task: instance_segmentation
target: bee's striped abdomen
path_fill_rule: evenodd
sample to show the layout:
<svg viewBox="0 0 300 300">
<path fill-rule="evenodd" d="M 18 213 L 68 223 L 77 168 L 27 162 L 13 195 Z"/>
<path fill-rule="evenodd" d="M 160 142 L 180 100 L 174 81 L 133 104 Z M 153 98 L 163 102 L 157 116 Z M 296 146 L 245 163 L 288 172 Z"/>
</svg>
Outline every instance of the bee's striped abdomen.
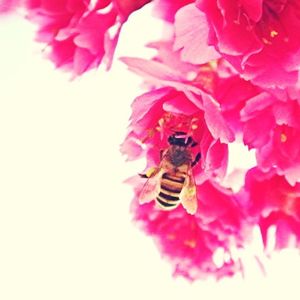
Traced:
<svg viewBox="0 0 300 300">
<path fill-rule="evenodd" d="M 160 192 L 156 199 L 158 203 L 162 208 L 167 209 L 171 209 L 175 208 L 179 205 L 180 201 L 179 196 L 183 187 L 184 182 L 185 180 L 185 176 L 181 174 L 174 174 L 164 173 L 161 180 L 160 191 Z"/>
</svg>

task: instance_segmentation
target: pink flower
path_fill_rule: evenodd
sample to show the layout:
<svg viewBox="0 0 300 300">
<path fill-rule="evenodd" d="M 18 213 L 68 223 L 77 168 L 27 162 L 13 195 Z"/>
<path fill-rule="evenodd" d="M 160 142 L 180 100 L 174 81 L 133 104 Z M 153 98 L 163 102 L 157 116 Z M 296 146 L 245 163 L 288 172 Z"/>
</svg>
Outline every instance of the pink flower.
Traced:
<svg viewBox="0 0 300 300">
<path fill-rule="evenodd" d="M 241 118 L 243 125 L 244 143 L 251 148 L 255 148 L 259 168 L 266 172 L 275 168 L 277 174 L 285 176 L 288 182 L 293 185 L 300 179 L 300 147 L 299 143 L 300 135 L 300 127 L 299 123 L 300 115 L 300 107 L 298 101 L 289 99 L 286 102 L 280 101 L 269 93 L 262 92 L 247 102 L 241 113 Z"/>
<path fill-rule="evenodd" d="M 168 212 L 155 209 L 153 203 L 139 205 L 137 197 L 133 202 L 132 209 L 135 220 L 144 231 L 155 239 L 160 250 L 165 257 L 168 258 L 174 267 L 174 275 L 183 276 L 190 280 L 193 280 L 210 276 L 218 278 L 229 276 L 242 271 L 242 263 L 233 255 L 233 251 L 241 246 L 243 242 L 243 234 L 246 227 L 243 221 L 244 217 L 238 204 L 230 191 L 223 189 L 219 186 L 208 181 L 204 183 L 197 187 L 199 203 L 199 209 L 195 215 L 188 215 L 184 209 L 180 207 Z M 218 253 L 222 254 L 219 262 L 215 259 Z"/>
<path fill-rule="evenodd" d="M 179 28 L 183 26 L 190 28 L 190 32 L 193 32 L 196 26 L 207 27 L 208 31 L 208 39 L 204 40 L 200 37 L 196 38 L 203 43 L 197 47 L 205 49 L 210 46 L 214 46 L 217 51 L 233 65 L 246 80 L 250 80 L 254 83 L 266 87 L 272 87 L 276 86 L 283 87 L 289 86 L 293 84 L 297 81 L 299 65 L 300 41 L 300 20 L 299 16 L 300 8 L 297 1 L 287 0 L 282 1 L 272 0 L 251 1 L 243 0 L 226 1 L 206 0 L 197 0 L 196 5 L 205 15 L 202 16 L 202 21 L 191 19 L 189 23 L 182 23 L 178 24 Z M 200 50 L 197 56 L 201 56 Z M 191 54 L 190 60 L 194 59 Z"/>
<path fill-rule="evenodd" d="M 300 246 L 300 184 L 291 187 L 284 177 L 278 175 L 273 172 L 267 173 L 262 173 L 259 169 L 255 168 L 249 171 L 246 176 L 245 189 L 248 196 L 248 219 L 254 224 L 259 224 L 261 231 L 265 247 L 270 247 L 268 241 L 270 233 L 270 229 L 275 227 L 275 237 L 276 241 L 275 248 L 280 249 L 290 246 Z"/>
<path fill-rule="evenodd" d="M 168 141 L 168 137 L 176 131 L 185 131 L 199 144 L 194 151 L 194 156 L 200 151 L 202 156 L 201 163 L 195 167 L 195 172 L 196 180 L 201 182 L 207 178 L 219 180 L 225 175 L 227 163 L 227 146 L 218 139 L 213 138 L 205 122 L 204 112 L 200 109 L 187 98 L 183 92 L 177 91 L 170 87 L 165 87 L 148 92 L 136 98 L 132 107 L 133 111 L 130 124 L 129 133 L 122 146 L 123 153 L 127 154 L 129 159 L 136 159 L 142 156 L 147 157 L 148 161 L 148 166 L 158 165 L 160 160 L 160 150 L 165 149 L 169 146 Z"/>
<path fill-rule="evenodd" d="M 93 7 L 92 2 L 83 0 L 64 0 L 56 1 L 26 0 L 26 6 L 28 10 L 28 18 L 39 24 L 39 28 L 36 39 L 47 44 L 50 59 L 54 62 L 57 67 L 62 67 L 72 71 L 75 75 L 79 75 L 92 68 L 98 67 L 101 62 L 105 61 L 108 69 L 111 65 L 115 49 L 122 26 L 132 12 L 150 1 L 149 0 L 137 1 L 114 1 L 110 0 L 102 1 L 97 1 Z M 114 29 L 113 33 L 110 29 Z"/>
</svg>

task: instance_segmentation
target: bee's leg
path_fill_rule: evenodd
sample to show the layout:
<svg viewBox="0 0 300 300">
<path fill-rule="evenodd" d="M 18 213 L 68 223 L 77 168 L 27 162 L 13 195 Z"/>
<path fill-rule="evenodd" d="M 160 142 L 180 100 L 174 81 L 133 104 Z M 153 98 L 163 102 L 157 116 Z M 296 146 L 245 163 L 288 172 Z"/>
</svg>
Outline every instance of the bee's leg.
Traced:
<svg viewBox="0 0 300 300">
<path fill-rule="evenodd" d="M 162 160 L 164 152 L 164 150 L 160 150 L 160 160 Z"/>
<path fill-rule="evenodd" d="M 138 175 L 142 178 L 150 178 L 146 175 L 148 174 L 144 174 L 140 173 Z"/>
<path fill-rule="evenodd" d="M 198 143 L 194 141 L 192 137 L 188 137 L 187 141 L 185 145 L 187 146 L 194 147 L 197 145 L 198 145 Z"/>
<path fill-rule="evenodd" d="M 142 178 L 149 178 L 154 176 L 158 173 L 160 169 L 157 167 L 151 167 L 145 172 L 147 173 L 142 174 L 144 173 L 139 173 L 138 175 Z"/>
<path fill-rule="evenodd" d="M 188 147 L 193 141 L 194 140 L 190 137 L 189 137 L 185 139 L 185 146 Z"/>
<path fill-rule="evenodd" d="M 193 167 L 198 163 L 201 157 L 201 153 L 199 152 L 196 156 L 194 160 L 191 165 Z"/>
</svg>

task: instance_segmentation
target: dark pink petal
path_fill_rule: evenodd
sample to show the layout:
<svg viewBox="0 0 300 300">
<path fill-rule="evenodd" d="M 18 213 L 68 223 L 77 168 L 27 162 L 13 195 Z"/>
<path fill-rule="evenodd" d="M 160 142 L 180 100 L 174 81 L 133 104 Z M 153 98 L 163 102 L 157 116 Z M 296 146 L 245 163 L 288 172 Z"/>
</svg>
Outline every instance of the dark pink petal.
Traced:
<svg viewBox="0 0 300 300">
<path fill-rule="evenodd" d="M 135 122 L 137 122 L 144 119 L 146 115 L 158 102 L 160 100 L 170 93 L 171 89 L 169 88 L 161 88 L 163 89 L 159 89 L 152 91 L 148 92 L 136 98 L 132 105 L 132 110 L 133 112 L 131 118 Z"/>
<path fill-rule="evenodd" d="M 153 0 L 113 0 L 113 1 L 117 7 L 119 9 L 120 13 L 124 19 L 127 19 L 130 14 L 135 11 L 139 9 L 145 5 L 146 4 L 152 1 Z M 101 2 L 100 0 L 99 2 Z"/>
<path fill-rule="evenodd" d="M 184 94 L 182 94 L 178 93 L 178 95 L 171 99 L 164 102 L 163 106 L 164 110 L 165 110 L 172 113 L 177 114 L 193 115 L 194 114 L 198 111 L 198 109 L 189 99 L 188 100 Z"/>
<path fill-rule="evenodd" d="M 247 101 L 246 105 L 241 112 L 241 115 L 243 120 L 247 120 L 255 116 L 261 112 L 263 110 L 271 105 L 276 102 L 276 99 L 269 94 L 267 93 L 261 93 L 259 94 L 248 101 Z"/>
<path fill-rule="evenodd" d="M 261 19 L 263 11 L 263 0 L 240 0 L 241 4 L 246 13 L 254 22 L 258 22 Z"/>
<path fill-rule="evenodd" d="M 194 0 L 171 0 L 173 1 L 167 0 L 155 0 L 153 1 L 154 9 L 153 7 L 154 15 L 168 22 L 173 23 L 174 21 L 174 17 L 177 11 L 182 7 L 190 3 L 194 3 Z"/>
</svg>

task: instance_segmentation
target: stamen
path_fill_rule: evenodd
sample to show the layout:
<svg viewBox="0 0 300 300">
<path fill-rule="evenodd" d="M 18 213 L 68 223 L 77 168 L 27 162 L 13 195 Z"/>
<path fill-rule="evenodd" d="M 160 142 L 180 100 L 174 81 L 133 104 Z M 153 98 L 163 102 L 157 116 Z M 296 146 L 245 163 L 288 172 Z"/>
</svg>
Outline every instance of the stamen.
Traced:
<svg viewBox="0 0 300 300">
<path fill-rule="evenodd" d="M 184 245 L 190 247 L 191 248 L 195 248 L 197 243 L 196 244 L 196 240 L 192 239 L 190 240 L 186 240 L 184 241 Z"/>
<path fill-rule="evenodd" d="M 263 43 L 267 45 L 271 45 L 272 43 L 270 41 L 263 37 L 262 40 Z"/>
<path fill-rule="evenodd" d="M 273 38 L 277 36 L 278 34 L 279 33 L 275 30 L 273 30 L 270 32 L 270 36 Z"/>
</svg>

